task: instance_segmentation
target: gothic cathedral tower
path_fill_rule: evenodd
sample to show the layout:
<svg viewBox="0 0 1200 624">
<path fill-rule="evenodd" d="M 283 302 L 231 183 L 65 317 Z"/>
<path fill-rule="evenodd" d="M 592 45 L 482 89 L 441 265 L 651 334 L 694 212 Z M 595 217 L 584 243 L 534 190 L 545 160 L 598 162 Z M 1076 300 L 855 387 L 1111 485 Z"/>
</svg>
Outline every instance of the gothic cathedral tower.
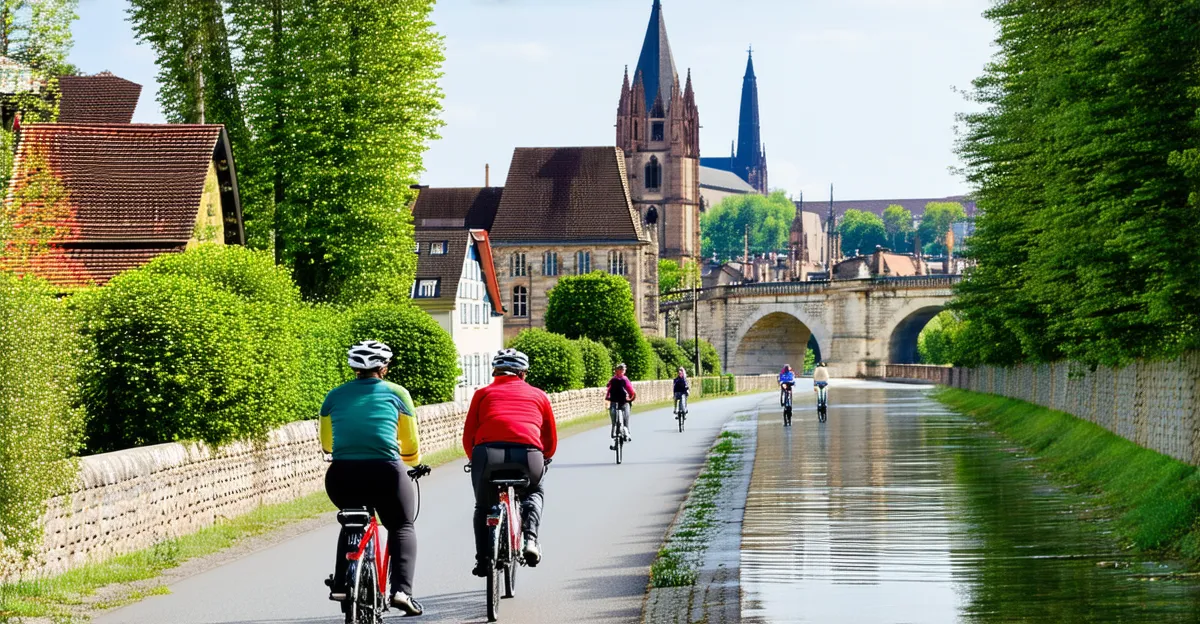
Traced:
<svg viewBox="0 0 1200 624">
<path fill-rule="evenodd" d="M 690 72 L 685 86 L 681 87 L 669 44 L 660 0 L 654 0 L 650 21 L 639 60 L 631 83 L 627 67 L 619 101 L 617 120 L 617 145 L 624 150 L 632 200 L 644 220 L 657 234 L 659 256 L 665 259 L 698 261 L 700 255 L 699 122 Z"/>
</svg>

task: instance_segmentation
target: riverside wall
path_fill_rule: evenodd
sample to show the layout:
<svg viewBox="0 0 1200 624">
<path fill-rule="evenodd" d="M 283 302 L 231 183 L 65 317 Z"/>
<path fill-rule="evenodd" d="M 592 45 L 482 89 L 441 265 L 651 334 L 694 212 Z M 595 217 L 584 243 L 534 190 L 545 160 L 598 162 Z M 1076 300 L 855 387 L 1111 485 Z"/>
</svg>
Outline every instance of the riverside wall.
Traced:
<svg viewBox="0 0 1200 624">
<path fill-rule="evenodd" d="M 1172 361 L 1139 361 L 1122 368 L 1090 367 L 1068 362 L 1010 367 L 957 368 L 915 365 L 881 365 L 876 367 L 871 376 L 904 381 L 922 381 L 1021 400 L 1064 412 L 1096 424 L 1139 445 L 1194 465 L 1200 464 L 1200 353 L 1190 353 Z"/>
<path fill-rule="evenodd" d="M 234 443 L 216 449 L 200 443 L 171 443 L 84 457 L 80 461 L 80 476 L 72 492 L 51 501 L 44 520 L 45 536 L 41 552 L 24 576 L 59 573 L 85 562 L 139 550 L 213 525 L 221 520 L 250 512 L 261 505 L 290 501 L 322 489 L 326 465 L 319 450 L 317 421 L 294 422 L 271 432 L 264 441 Z M 423 455 L 450 449 L 460 444 L 467 403 L 448 403 L 418 407 L 418 413 Z M 604 411 L 604 388 L 594 388 L 550 394 L 558 423 L 564 423 Z M 673 400 L 671 380 L 634 382 L 640 404 L 648 404 Z M 735 377 L 736 391 L 774 390 L 778 386 L 771 375 Z M 693 394 L 700 394 L 702 384 L 693 380 Z"/>
</svg>

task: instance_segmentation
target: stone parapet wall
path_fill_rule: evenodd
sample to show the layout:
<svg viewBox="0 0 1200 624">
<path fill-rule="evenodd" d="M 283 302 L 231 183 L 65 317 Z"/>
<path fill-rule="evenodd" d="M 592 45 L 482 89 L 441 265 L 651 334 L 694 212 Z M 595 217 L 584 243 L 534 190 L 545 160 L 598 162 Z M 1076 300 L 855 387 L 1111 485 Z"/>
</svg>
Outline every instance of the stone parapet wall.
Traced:
<svg viewBox="0 0 1200 624">
<path fill-rule="evenodd" d="M 881 365 L 872 370 L 873 376 L 889 379 L 930 381 L 942 385 L 1008 397 L 1040 405 L 1087 420 L 1140 445 L 1193 465 L 1200 465 L 1200 358 L 1199 351 L 1170 361 L 1139 361 L 1122 368 L 1098 367 L 1094 369 L 1080 364 L 1066 362 L 1010 367 L 951 368 L 915 365 Z"/>
<path fill-rule="evenodd" d="M 86 562 L 143 549 L 167 539 L 192 533 L 224 519 L 248 513 L 260 505 L 291 501 L 321 489 L 326 465 L 319 450 L 317 422 L 307 421 L 289 424 L 271 432 L 265 441 L 235 443 L 216 449 L 200 443 L 171 443 L 85 457 L 80 460 L 80 478 L 73 492 L 52 500 L 44 522 L 46 532 L 41 555 L 34 564 L 37 574 L 54 574 Z M 417 408 L 424 455 L 452 448 L 460 444 L 467 403 L 446 403 Z M 594 388 L 550 394 L 558 423 L 564 423 L 604 411 L 604 388 Z M 671 380 L 634 382 L 641 404 L 665 402 L 673 399 Z M 740 391 L 769 390 L 777 387 L 772 377 L 738 377 L 735 386 Z M 693 396 L 701 392 L 699 380 L 693 380 Z"/>
</svg>

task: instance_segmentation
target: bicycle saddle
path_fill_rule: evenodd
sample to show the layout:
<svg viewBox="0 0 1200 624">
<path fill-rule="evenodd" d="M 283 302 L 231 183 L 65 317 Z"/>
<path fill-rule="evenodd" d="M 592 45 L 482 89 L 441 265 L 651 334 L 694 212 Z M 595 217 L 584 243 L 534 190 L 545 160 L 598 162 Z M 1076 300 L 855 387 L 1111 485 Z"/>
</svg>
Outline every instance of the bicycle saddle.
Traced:
<svg viewBox="0 0 1200 624">
<path fill-rule="evenodd" d="M 374 515 L 372 510 L 365 508 L 350 508 L 339 511 L 337 515 L 338 522 L 343 526 L 365 526 L 369 524 L 371 519 Z"/>
</svg>

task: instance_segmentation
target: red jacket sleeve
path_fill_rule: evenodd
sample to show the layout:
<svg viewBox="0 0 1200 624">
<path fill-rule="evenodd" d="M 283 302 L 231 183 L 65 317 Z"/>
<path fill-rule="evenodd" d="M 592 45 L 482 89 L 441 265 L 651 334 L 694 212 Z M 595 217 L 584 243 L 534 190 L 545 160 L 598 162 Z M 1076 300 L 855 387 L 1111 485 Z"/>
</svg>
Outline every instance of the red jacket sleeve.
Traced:
<svg viewBox="0 0 1200 624">
<path fill-rule="evenodd" d="M 543 456 L 546 458 L 552 458 L 556 451 L 557 439 L 556 423 L 551 404 L 548 397 L 543 394 L 541 401 L 542 405 L 543 421 L 541 431 L 541 437 L 543 448 Z"/>
<path fill-rule="evenodd" d="M 473 451 L 475 435 L 479 425 L 479 411 L 482 398 L 486 390 L 485 388 L 480 388 L 473 396 L 465 421 L 462 441 L 465 454 L 469 459 Z"/>
<path fill-rule="evenodd" d="M 623 381 L 626 387 L 629 400 L 635 400 L 636 396 L 636 392 L 631 382 L 628 378 L 624 378 Z"/>
</svg>

